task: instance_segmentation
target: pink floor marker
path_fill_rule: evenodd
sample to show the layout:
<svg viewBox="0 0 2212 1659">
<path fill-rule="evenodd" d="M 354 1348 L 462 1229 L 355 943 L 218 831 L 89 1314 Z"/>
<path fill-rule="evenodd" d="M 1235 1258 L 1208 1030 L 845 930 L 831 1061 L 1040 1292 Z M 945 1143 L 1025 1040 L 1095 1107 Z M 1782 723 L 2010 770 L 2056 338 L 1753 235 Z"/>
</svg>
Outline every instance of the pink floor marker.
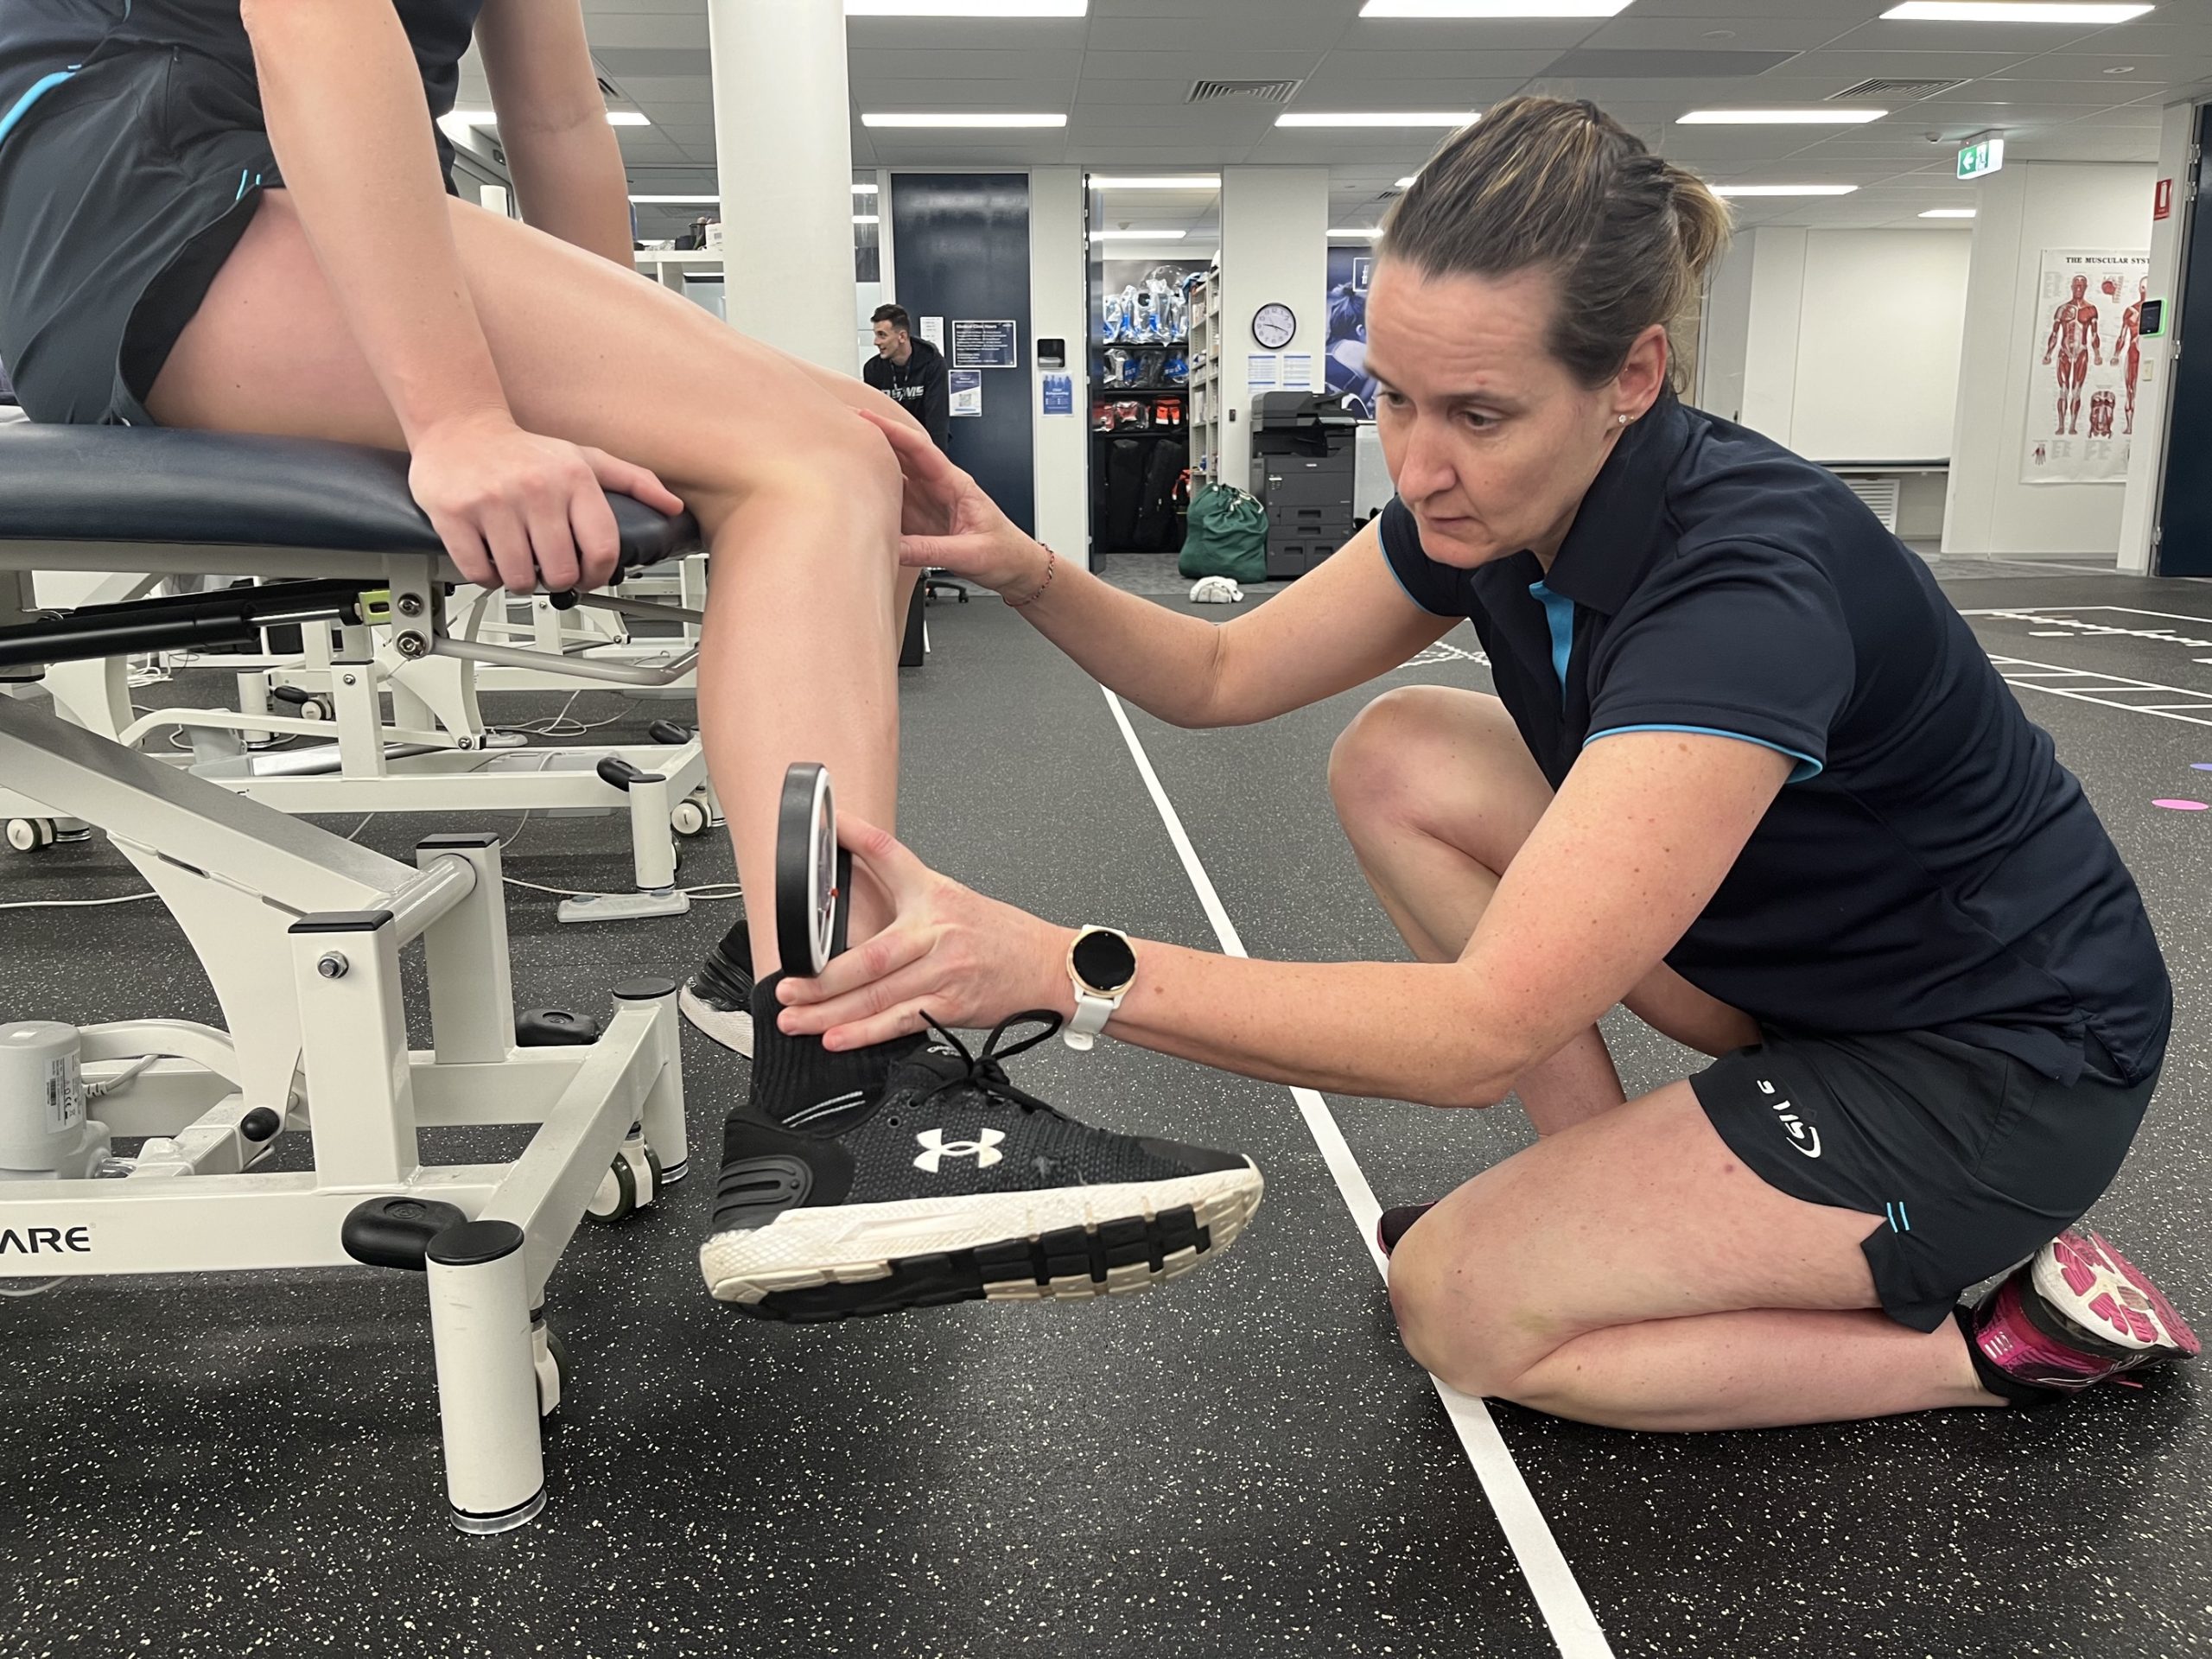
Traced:
<svg viewBox="0 0 2212 1659">
<path fill-rule="evenodd" d="M 2154 806 L 2180 811 L 2202 811 L 2212 810 L 2212 804 L 2184 799 L 2158 799 L 2152 803 Z"/>
</svg>

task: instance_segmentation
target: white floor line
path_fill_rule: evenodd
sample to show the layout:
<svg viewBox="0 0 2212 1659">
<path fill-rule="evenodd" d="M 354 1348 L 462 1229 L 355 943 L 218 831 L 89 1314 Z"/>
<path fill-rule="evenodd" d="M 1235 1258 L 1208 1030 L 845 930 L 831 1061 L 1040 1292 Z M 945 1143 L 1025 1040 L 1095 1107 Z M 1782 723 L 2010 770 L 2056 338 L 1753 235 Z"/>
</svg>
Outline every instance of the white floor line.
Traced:
<svg viewBox="0 0 2212 1659">
<path fill-rule="evenodd" d="M 1611 1648 L 1484 1402 L 1437 1383 L 1435 1387 L 1563 1659 L 1613 1659 Z M 1241 957 L 1249 955 L 1117 696 L 1105 690 L 1107 702 L 1224 954 Z M 1379 1273 L 1386 1268 L 1374 1236 L 1381 1207 L 1325 1100 L 1313 1090 L 1294 1087 L 1292 1094 Z"/>
</svg>

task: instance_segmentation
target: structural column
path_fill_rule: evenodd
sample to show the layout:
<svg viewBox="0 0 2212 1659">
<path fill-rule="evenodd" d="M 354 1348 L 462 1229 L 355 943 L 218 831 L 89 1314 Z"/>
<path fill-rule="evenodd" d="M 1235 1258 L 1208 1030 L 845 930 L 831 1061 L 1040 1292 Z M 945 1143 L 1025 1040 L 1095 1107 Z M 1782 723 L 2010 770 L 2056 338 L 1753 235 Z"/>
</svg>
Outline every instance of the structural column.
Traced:
<svg viewBox="0 0 2212 1659">
<path fill-rule="evenodd" d="M 854 254 L 849 98 L 842 0 L 709 0 L 718 175 L 728 264 L 725 291 L 728 319 L 743 333 L 819 365 L 850 374 L 853 367 Z"/>
<path fill-rule="evenodd" d="M 1327 338 L 1328 169 L 1247 165 L 1224 169 L 1223 188 L 1221 260 L 1223 301 L 1218 332 L 1223 408 L 1222 455 L 1217 478 L 1243 488 L 1249 485 L 1252 356 L 1304 355 L 1312 360 L 1314 391 L 1325 385 Z M 1268 348 L 1255 339 L 1250 326 L 1260 308 L 1276 302 L 1290 307 L 1296 320 L 1296 335 L 1286 347 Z"/>
</svg>

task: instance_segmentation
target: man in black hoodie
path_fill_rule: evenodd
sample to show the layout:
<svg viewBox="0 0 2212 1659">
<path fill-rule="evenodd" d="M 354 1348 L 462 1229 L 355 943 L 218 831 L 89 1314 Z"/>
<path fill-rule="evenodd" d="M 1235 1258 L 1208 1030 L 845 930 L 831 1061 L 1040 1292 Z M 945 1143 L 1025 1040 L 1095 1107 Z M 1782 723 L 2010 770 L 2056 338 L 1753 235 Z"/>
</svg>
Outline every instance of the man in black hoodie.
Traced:
<svg viewBox="0 0 2212 1659">
<path fill-rule="evenodd" d="M 899 402 L 921 423 L 941 451 L 948 447 L 950 415 L 948 376 L 943 354 L 931 343 L 912 336 L 911 315 L 900 306 L 887 303 L 873 313 L 874 336 L 878 355 L 864 365 L 863 378 L 868 385 Z"/>
</svg>

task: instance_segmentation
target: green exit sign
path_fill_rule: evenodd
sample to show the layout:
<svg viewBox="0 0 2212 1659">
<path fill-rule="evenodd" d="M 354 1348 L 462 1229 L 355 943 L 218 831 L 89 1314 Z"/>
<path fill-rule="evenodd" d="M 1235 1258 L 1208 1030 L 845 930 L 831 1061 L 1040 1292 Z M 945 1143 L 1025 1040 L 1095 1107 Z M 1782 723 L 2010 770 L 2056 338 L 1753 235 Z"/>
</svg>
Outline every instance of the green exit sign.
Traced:
<svg viewBox="0 0 2212 1659">
<path fill-rule="evenodd" d="M 2002 138 L 1987 138 L 1963 147 L 1958 151 L 1956 176 L 1961 180 L 1969 180 L 1999 171 L 2003 166 L 2005 142 Z"/>
</svg>

